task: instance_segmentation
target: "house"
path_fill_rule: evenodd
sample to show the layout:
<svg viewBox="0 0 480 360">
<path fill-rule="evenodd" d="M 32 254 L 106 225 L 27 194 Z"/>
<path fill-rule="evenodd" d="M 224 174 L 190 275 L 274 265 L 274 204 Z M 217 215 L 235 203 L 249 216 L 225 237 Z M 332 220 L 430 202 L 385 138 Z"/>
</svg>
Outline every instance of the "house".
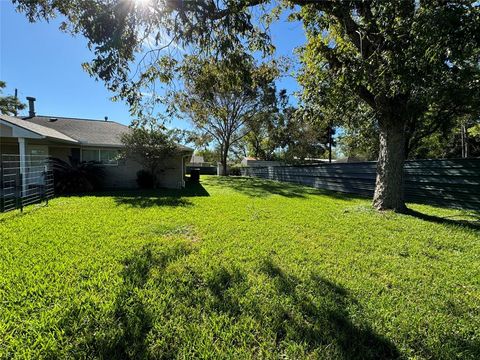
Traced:
<svg viewBox="0 0 480 360">
<path fill-rule="evenodd" d="M 200 176 L 201 175 L 217 175 L 217 167 L 212 164 L 213 163 L 205 162 L 205 161 L 203 156 L 193 154 L 190 160 L 187 164 L 186 171 L 187 169 L 187 173 L 191 173 L 192 170 L 199 171 Z"/>
<path fill-rule="evenodd" d="M 253 157 L 244 157 L 241 162 L 241 165 L 245 167 L 261 167 L 276 166 L 280 166 L 285 165 L 284 163 L 279 161 L 275 161 L 259 160 Z"/>
<path fill-rule="evenodd" d="M 29 161 L 36 155 L 57 158 L 67 162 L 71 160 L 82 162 L 94 161 L 103 165 L 105 176 L 104 182 L 106 188 L 137 188 L 136 179 L 137 172 L 142 169 L 142 165 L 132 159 L 126 159 L 118 160 L 118 154 L 122 147 L 121 135 L 130 130 L 127 126 L 105 119 L 106 121 L 45 116 L 36 116 L 34 109 L 34 98 L 28 98 L 30 107 L 28 117 L 14 117 L 0 114 L 0 156 L 17 154 L 20 159 L 20 170 L 22 174 L 28 173 Z M 160 186 L 168 188 L 180 188 L 184 186 L 185 166 L 194 150 L 178 144 L 178 150 L 174 156 L 164 161 L 163 171 L 158 175 Z"/>
<path fill-rule="evenodd" d="M 187 161 L 187 167 L 197 167 L 195 168 L 202 167 L 214 167 L 213 164 L 214 163 L 208 162 L 207 163 L 202 155 L 199 155 L 193 154 L 190 159 L 188 163 Z"/>
<path fill-rule="evenodd" d="M 203 156 L 199 155 L 192 154 L 191 158 L 189 162 L 189 165 L 193 165 L 191 166 L 197 165 L 201 166 L 204 162 L 204 160 Z"/>
</svg>

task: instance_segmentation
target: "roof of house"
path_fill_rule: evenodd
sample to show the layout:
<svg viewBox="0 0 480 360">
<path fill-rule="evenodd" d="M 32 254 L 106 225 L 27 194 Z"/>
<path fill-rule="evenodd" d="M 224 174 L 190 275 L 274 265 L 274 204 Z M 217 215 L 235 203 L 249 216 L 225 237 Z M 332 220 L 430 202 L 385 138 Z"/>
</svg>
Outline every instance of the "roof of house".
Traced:
<svg viewBox="0 0 480 360">
<path fill-rule="evenodd" d="M 200 155 L 195 155 L 194 153 L 191 157 L 190 162 L 193 163 L 204 163 L 205 161 L 204 162 L 204 157 Z"/>
<path fill-rule="evenodd" d="M 23 121 L 58 131 L 77 141 L 83 145 L 117 146 L 122 146 L 121 137 L 129 128 L 127 126 L 111 121 L 105 121 L 81 119 L 46 116 L 34 116 L 36 117 L 26 118 Z"/>
<path fill-rule="evenodd" d="M 78 141 L 64 133 L 60 132 L 53 128 L 43 126 L 38 124 L 34 122 L 25 121 L 20 118 L 6 115 L 0 115 L 0 119 L 6 122 L 24 129 L 32 132 L 43 137 L 58 140 L 75 143 L 78 143 Z"/>
<path fill-rule="evenodd" d="M 113 121 L 107 121 L 49 116 L 39 116 L 23 118 L 0 115 L 2 119 L 12 124 L 33 132 L 42 136 L 52 139 L 76 143 L 83 145 L 109 147 L 122 147 L 121 135 L 130 130 L 129 127 Z M 178 151 L 193 152 L 193 149 L 183 145 L 178 144 Z"/>
</svg>

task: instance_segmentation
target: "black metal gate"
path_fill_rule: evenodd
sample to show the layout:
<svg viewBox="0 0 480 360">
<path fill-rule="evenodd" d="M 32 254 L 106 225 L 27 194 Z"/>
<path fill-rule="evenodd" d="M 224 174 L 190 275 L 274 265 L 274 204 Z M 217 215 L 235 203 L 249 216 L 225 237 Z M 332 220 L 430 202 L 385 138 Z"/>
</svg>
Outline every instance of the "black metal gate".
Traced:
<svg viewBox="0 0 480 360">
<path fill-rule="evenodd" d="M 5 212 L 17 209 L 23 210 L 23 207 L 31 204 L 45 202 L 54 197 L 54 184 L 53 173 L 50 161 L 48 157 L 43 155 L 27 155 L 22 159 L 18 154 L 4 154 L 0 156 L 0 212 Z"/>
</svg>

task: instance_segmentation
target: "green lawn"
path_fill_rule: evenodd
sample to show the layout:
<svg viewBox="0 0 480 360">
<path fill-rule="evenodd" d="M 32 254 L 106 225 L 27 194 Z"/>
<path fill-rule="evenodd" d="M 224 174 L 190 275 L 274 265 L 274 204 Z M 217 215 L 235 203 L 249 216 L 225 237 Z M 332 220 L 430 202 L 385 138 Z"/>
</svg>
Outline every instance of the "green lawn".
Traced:
<svg viewBox="0 0 480 360">
<path fill-rule="evenodd" d="M 224 179 L 204 177 L 201 186 L 178 192 L 139 193 L 115 193 L 93 196 L 56 198 L 46 207 L 31 206 L 23 213 L 0 214 L 0 358 L 233 358 L 292 358 L 353 358 L 480 359 L 480 231 L 475 222 L 458 225 L 469 214 L 414 204 L 412 216 L 373 212 L 367 200 L 281 183 L 240 178 Z"/>
</svg>

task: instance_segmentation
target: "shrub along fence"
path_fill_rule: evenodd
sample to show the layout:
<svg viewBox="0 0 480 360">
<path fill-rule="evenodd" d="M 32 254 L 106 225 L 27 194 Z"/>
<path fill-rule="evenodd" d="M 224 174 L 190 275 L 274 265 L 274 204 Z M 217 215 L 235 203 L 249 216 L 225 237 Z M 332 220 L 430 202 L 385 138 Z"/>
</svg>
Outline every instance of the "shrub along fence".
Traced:
<svg viewBox="0 0 480 360">
<path fill-rule="evenodd" d="M 423 203 L 449 207 L 480 210 L 480 159 L 453 159 L 451 160 L 418 160 L 406 161 L 404 169 L 405 175 L 405 197 L 408 202 Z M 374 192 L 376 172 L 376 162 L 360 162 L 358 163 L 339 163 L 297 166 L 259 167 L 248 167 L 242 169 L 242 175 L 300 184 L 318 188 L 372 197 Z"/>
</svg>

